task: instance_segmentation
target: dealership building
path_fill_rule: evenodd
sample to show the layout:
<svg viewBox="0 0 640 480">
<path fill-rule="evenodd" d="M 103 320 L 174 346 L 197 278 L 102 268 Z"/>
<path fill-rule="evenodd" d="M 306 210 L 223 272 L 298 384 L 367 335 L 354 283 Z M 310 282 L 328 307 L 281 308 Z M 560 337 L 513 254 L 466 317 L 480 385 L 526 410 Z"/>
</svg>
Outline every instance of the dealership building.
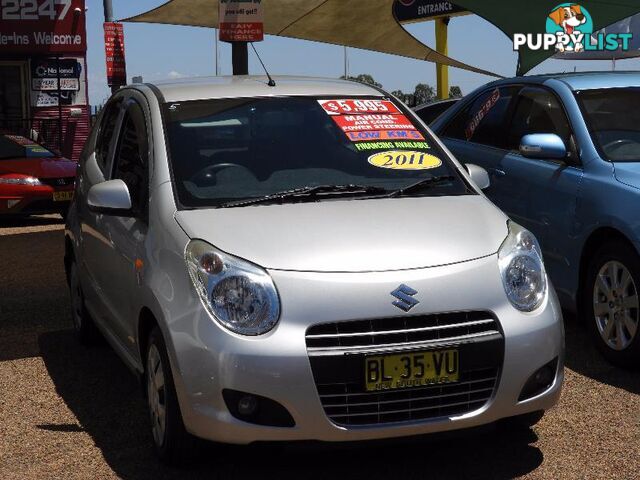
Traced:
<svg viewBox="0 0 640 480">
<path fill-rule="evenodd" d="M 0 8 L 0 132 L 26 136 L 69 158 L 77 159 L 88 133 L 90 120 L 87 90 L 85 0 L 41 0 L 19 1 L 2 1 Z"/>
</svg>

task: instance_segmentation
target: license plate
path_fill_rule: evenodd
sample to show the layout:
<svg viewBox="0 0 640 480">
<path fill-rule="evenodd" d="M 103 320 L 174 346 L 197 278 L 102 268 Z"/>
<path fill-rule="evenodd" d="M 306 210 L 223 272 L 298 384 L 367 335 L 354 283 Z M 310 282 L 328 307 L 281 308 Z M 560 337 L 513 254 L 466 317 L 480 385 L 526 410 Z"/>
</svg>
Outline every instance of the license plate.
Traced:
<svg viewBox="0 0 640 480">
<path fill-rule="evenodd" d="M 53 195 L 53 201 L 72 201 L 74 192 L 72 191 L 64 191 L 62 192 L 54 192 Z"/>
<path fill-rule="evenodd" d="M 365 382 L 367 391 L 376 391 L 408 388 L 446 383 L 457 382 L 459 378 L 459 353 L 457 349 L 433 351 L 407 352 L 398 354 L 365 357 Z"/>
</svg>

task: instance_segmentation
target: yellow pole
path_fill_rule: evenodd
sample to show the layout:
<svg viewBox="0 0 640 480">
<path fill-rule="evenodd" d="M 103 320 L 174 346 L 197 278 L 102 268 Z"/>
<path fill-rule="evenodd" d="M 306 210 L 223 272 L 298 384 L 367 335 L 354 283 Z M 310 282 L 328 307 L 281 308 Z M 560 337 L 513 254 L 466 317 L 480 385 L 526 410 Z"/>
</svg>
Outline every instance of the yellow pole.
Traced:
<svg viewBox="0 0 640 480">
<path fill-rule="evenodd" d="M 437 18 L 435 21 L 436 45 L 436 51 L 441 54 L 448 56 L 448 28 L 449 18 Z M 437 87 L 437 95 L 439 99 L 447 99 L 449 96 L 449 71 L 448 66 L 437 63 L 436 65 Z"/>
</svg>

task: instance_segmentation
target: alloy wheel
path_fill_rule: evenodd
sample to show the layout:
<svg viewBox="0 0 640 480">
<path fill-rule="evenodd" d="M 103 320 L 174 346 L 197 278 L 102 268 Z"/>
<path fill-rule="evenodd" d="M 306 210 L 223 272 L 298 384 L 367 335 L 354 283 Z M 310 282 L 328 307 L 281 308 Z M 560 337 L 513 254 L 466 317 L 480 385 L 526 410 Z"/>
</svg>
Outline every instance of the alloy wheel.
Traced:
<svg viewBox="0 0 640 480">
<path fill-rule="evenodd" d="M 636 285 L 628 268 L 620 262 L 612 260 L 605 263 L 598 272 L 593 290 L 593 310 L 597 328 L 606 345 L 613 350 L 621 351 L 628 347 L 632 342 L 638 330 L 640 307 Z"/>
<path fill-rule="evenodd" d="M 147 391 L 148 403 L 152 426 L 152 431 L 155 443 L 159 446 L 163 444 L 165 435 L 167 410 L 166 407 L 166 396 L 164 372 L 160 354 L 156 345 L 152 344 L 149 349 L 147 360 Z"/>
</svg>

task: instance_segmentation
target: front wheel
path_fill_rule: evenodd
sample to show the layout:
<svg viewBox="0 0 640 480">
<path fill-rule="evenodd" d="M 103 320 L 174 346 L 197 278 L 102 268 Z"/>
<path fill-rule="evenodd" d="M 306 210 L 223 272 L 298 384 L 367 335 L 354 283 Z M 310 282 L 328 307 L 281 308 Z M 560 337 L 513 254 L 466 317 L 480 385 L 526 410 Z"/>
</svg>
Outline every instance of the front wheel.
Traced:
<svg viewBox="0 0 640 480">
<path fill-rule="evenodd" d="M 589 266 L 583 293 L 584 310 L 587 316 L 588 325 L 592 338 L 601 352 L 611 363 L 627 368 L 638 367 L 640 363 L 640 335 L 638 331 L 640 316 L 640 304 L 638 294 L 640 286 L 640 259 L 634 248 L 623 242 L 611 242 L 599 248 Z"/>
<path fill-rule="evenodd" d="M 147 352 L 145 373 L 146 379 L 146 393 L 154 443 L 158 456 L 162 462 L 171 465 L 181 465 L 192 459 L 197 451 L 198 441 L 187 432 L 184 426 L 167 353 L 166 345 L 160 331 L 156 326 L 149 336 Z"/>
</svg>

